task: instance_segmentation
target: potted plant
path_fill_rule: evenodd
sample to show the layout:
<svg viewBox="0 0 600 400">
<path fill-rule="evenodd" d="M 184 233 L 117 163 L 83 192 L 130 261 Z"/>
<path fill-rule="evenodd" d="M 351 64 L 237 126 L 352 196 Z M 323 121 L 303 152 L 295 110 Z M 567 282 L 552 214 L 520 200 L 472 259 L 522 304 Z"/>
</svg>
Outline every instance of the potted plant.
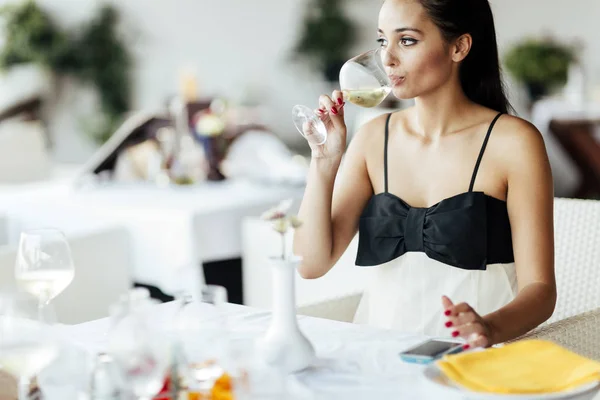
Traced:
<svg viewBox="0 0 600 400">
<path fill-rule="evenodd" d="M 320 71 L 328 82 L 337 81 L 341 67 L 349 57 L 349 51 L 354 42 L 356 29 L 352 21 L 348 19 L 344 12 L 341 0 L 311 0 L 307 5 L 308 13 L 304 20 L 302 32 L 294 48 L 294 52 L 297 57 L 306 59 L 313 67 Z"/>
<path fill-rule="evenodd" d="M 51 76 L 52 81 L 57 82 L 58 78 L 68 76 L 76 78 L 81 82 L 91 84 L 98 92 L 102 115 L 94 121 L 88 121 L 87 129 L 95 142 L 103 144 L 115 131 L 125 113 L 130 110 L 131 83 L 130 75 L 132 63 L 132 57 L 118 30 L 119 15 L 115 7 L 107 3 L 100 8 L 98 14 L 90 21 L 72 32 L 63 29 L 55 23 L 47 12 L 41 8 L 35 0 L 24 0 L 0 8 L 0 15 L 3 21 L 4 40 L 0 55 L 0 69 L 7 70 L 26 65 L 36 65 Z"/>
<path fill-rule="evenodd" d="M 505 66 L 512 76 L 526 87 L 531 101 L 533 102 L 548 94 L 553 89 L 564 85 L 567 81 L 570 64 L 575 61 L 575 49 L 571 46 L 562 44 L 550 38 L 536 39 L 529 38 L 518 43 L 511 48 L 505 56 Z"/>
</svg>

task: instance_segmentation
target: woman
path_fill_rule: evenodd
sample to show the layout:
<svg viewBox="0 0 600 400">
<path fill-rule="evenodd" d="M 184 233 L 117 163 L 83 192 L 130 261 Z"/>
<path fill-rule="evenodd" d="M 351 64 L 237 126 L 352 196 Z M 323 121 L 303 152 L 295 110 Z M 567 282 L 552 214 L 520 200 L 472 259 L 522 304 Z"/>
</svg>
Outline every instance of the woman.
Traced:
<svg viewBox="0 0 600 400">
<path fill-rule="evenodd" d="M 415 98 L 414 107 L 376 118 L 363 126 L 354 137 L 341 163 L 346 144 L 343 94 L 338 91 L 319 97 L 319 112 L 328 129 L 328 139 L 324 145 L 311 145 L 312 155 L 308 182 L 299 215 L 305 224 L 295 234 L 294 252 L 304 258 L 299 273 L 305 278 L 318 278 L 329 271 L 359 230 L 357 265 L 373 266 L 373 281 L 368 284 L 354 319 L 358 322 L 435 336 L 459 336 L 467 340 L 466 346 L 486 347 L 518 337 L 548 319 L 554 310 L 556 295 L 553 240 L 553 191 L 550 167 L 541 134 L 528 122 L 507 114 L 509 105 L 503 90 L 492 13 L 487 0 L 385 0 L 380 12 L 378 33 L 382 59 L 397 99 Z"/>
</svg>

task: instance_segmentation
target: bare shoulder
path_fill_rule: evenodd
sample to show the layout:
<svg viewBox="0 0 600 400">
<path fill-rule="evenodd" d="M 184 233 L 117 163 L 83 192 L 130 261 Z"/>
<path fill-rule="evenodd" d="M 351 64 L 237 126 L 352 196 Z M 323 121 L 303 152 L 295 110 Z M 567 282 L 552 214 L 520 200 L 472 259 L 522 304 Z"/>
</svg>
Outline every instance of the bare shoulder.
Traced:
<svg viewBox="0 0 600 400">
<path fill-rule="evenodd" d="M 357 131 L 354 135 L 352 141 L 356 141 L 363 144 L 373 138 L 375 132 L 380 132 L 383 134 L 387 117 L 390 114 L 382 114 L 372 119 L 360 126 Z"/>
<path fill-rule="evenodd" d="M 357 131 L 353 137 L 352 142 L 355 142 L 360 146 L 366 149 L 373 147 L 380 148 L 380 144 L 383 143 L 386 123 L 389 113 L 385 113 L 374 118 L 363 124 Z M 409 109 L 403 109 L 392 113 L 390 120 L 390 132 L 396 131 L 398 127 L 404 125 Z"/>
<path fill-rule="evenodd" d="M 372 119 L 360 126 L 352 138 L 347 153 L 355 156 L 360 155 L 360 158 L 367 160 L 371 158 L 374 151 L 378 148 L 382 148 L 383 144 L 385 125 L 388 114 L 382 114 Z"/>
<path fill-rule="evenodd" d="M 504 162 L 517 168 L 532 164 L 547 163 L 547 156 L 545 144 L 542 135 L 534 125 L 524 119 L 510 115 L 503 115 L 498 120 L 494 128 L 493 134 L 494 146 L 498 154 L 500 154 Z"/>
</svg>

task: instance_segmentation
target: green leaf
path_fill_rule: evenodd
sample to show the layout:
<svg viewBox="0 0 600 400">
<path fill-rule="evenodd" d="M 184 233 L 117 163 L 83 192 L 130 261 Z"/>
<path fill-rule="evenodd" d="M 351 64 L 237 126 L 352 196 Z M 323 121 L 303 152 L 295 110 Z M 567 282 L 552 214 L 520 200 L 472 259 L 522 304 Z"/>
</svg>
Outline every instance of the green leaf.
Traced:
<svg viewBox="0 0 600 400">
<path fill-rule="evenodd" d="M 0 15 L 4 20 L 5 45 L 0 51 L 0 68 L 7 69 L 18 64 L 33 63 L 40 65 L 58 75 L 69 75 L 78 79 L 83 83 L 92 84 L 98 92 L 104 121 L 99 129 L 98 124 L 90 132 L 99 143 L 103 143 L 112 133 L 123 114 L 129 110 L 132 89 L 130 75 L 132 59 L 128 49 L 117 28 L 118 22 L 118 14 L 115 8 L 108 4 L 103 6 L 93 20 L 70 32 L 61 29 L 34 0 L 26 0 L 16 4 L 11 4 L 0 8 Z"/>
<path fill-rule="evenodd" d="M 524 83 L 532 83 L 541 84 L 547 86 L 554 86 L 564 84 L 567 79 L 569 66 L 575 59 L 575 54 L 573 49 L 549 39 L 541 40 L 528 39 L 513 46 L 507 53 L 505 57 L 505 65 L 510 74 L 518 80 Z"/>
<path fill-rule="evenodd" d="M 344 61 L 349 58 L 349 51 L 356 38 L 354 24 L 345 16 L 340 0 L 313 0 L 307 5 L 308 14 L 305 19 L 301 34 L 293 49 L 296 56 L 305 59 L 315 67 L 322 70 L 329 64 Z"/>
</svg>

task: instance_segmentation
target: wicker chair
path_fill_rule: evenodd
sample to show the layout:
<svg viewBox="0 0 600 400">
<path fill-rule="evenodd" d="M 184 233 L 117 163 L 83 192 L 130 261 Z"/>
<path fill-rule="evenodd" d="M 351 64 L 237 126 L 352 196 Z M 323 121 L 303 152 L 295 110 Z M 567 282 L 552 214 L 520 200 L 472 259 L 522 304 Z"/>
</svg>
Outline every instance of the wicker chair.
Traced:
<svg viewBox="0 0 600 400">
<path fill-rule="evenodd" d="M 581 355 L 595 360 L 600 362 L 600 308 L 574 316 L 540 327 L 517 339 L 543 339 L 552 341 L 572 351 Z"/>
<path fill-rule="evenodd" d="M 600 308 L 600 201 L 572 199 L 556 199 L 554 220 L 555 226 L 555 267 L 558 295 L 556 307 L 552 317 L 547 321 L 546 325 L 589 311 Z"/>
</svg>

